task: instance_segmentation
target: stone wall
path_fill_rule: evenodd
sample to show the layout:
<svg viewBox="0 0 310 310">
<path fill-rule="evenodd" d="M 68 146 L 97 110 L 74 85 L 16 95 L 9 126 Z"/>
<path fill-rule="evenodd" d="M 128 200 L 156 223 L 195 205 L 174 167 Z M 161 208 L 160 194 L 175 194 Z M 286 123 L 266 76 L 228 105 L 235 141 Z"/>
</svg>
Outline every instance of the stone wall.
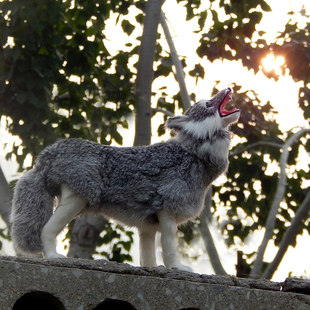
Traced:
<svg viewBox="0 0 310 310">
<path fill-rule="evenodd" d="M 310 295 L 283 291 L 283 284 L 262 280 L 253 280 L 241 279 L 234 277 L 202 275 L 165 269 L 164 267 L 152 268 L 141 268 L 99 260 L 94 261 L 75 259 L 64 259 L 50 260 L 9 257 L 0 257 L 0 310 L 40 309 L 47 310 L 124 309 L 153 310 L 162 309 L 189 310 L 206 309 L 211 310 L 258 309 L 279 309 L 284 310 L 301 309 L 310 309 Z"/>
</svg>

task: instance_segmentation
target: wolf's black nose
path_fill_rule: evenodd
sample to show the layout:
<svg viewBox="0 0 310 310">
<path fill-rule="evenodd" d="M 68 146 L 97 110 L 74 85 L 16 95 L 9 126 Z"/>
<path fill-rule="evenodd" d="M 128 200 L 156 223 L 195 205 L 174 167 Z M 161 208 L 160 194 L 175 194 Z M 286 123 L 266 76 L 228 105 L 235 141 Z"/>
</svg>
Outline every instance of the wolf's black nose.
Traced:
<svg viewBox="0 0 310 310">
<path fill-rule="evenodd" d="M 227 87 L 227 91 L 232 92 L 232 88 L 231 87 Z"/>
</svg>

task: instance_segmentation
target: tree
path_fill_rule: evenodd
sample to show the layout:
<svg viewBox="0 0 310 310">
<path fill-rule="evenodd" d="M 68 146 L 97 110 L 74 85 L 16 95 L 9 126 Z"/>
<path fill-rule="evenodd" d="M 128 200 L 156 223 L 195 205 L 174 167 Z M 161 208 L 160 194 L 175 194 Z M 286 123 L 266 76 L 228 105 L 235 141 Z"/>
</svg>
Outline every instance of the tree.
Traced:
<svg viewBox="0 0 310 310">
<path fill-rule="evenodd" d="M 15 146 L 11 155 L 15 155 L 21 168 L 27 153 L 35 157 L 42 148 L 60 138 L 69 137 L 84 137 L 109 145 L 113 140 L 121 144 L 122 140 L 118 126 L 128 127 L 125 117 L 132 112 L 134 100 L 134 92 L 131 73 L 127 66 L 129 54 L 121 51 L 115 56 L 111 56 L 104 44 L 104 33 L 105 21 L 114 12 L 126 15 L 131 2 L 124 3 L 116 1 L 106 4 L 99 1 L 77 1 L 74 6 L 70 1 L 33 1 L 26 3 L 20 0 L 1 2 L 1 73 L 0 87 L 1 115 L 9 116 L 12 120 L 8 128 L 11 133 L 20 137 L 23 142 L 23 146 Z"/>
<path fill-rule="evenodd" d="M 10 202 L 12 199 L 12 193 L 10 189 L 6 179 L 1 168 L 0 169 L 0 212 L 1 216 L 5 223 L 9 223 L 9 218 Z"/>
<path fill-rule="evenodd" d="M 243 110 L 241 122 L 234 132 L 241 137 L 245 137 L 247 141 L 243 145 L 243 149 L 239 154 L 233 149 L 228 180 L 224 186 L 225 192 L 219 189 L 219 199 L 228 206 L 227 214 L 229 219 L 223 230 L 230 244 L 234 243 L 234 238 L 238 236 L 243 242 L 250 232 L 265 226 L 266 231 L 264 239 L 258 251 L 254 264 L 251 276 L 258 276 L 262 274 L 270 278 L 278 265 L 273 264 L 273 271 L 269 268 L 263 273 L 263 255 L 269 240 L 274 239 L 277 246 L 281 239 L 287 241 L 281 244 L 281 249 L 296 244 L 296 237 L 305 227 L 300 216 L 299 221 L 293 221 L 294 227 L 294 235 L 289 238 L 282 239 L 283 234 L 286 230 L 285 225 L 292 220 L 293 215 L 300 205 L 305 221 L 309 207 L 308 198 L 309 190 L 302 188 L 302 182 L 308 179 L 307 173 L 302 169 L 294 171 L 288 179 L 285 171 L 286 165 L 295 166 L 300 144 L 309 152 L 309 144 L 304 140 L 295 141 L 310 130 L 302 130 L 288 137 L 280 133 L 275 122 L 266 122 L 265 113 L 271 114 L 271 106 L 267 104 L 261 108 L 261 104 L 249 107 L 249 98 L 242 98 L 247 105 L 248 115 Z M 259 23 L 262 17 L 262 12 L 258 9 L 259 5 L 264 12 L 272 10 L 265 1 L 232 1 L 228 4 L 221 0 L 219 5 L 229 17 L 223 22 L 219 20 L 217 12 L 212 11 L 213 27 L 207 33 L 202 35 L 197 52 L 200 57 L 206 56 L 210 61 L 220 58 L 232 60 L 241 59 L 244 66 L 257 72 L 260 68 L 260 59 L 269 52 L 285 56 L 287 69 L 290 75 L 297 81 L 302 80 L 304 85 L 300 90 L 300 98 L 299 103 L 304 112 L 305 118 L 309 119 L 309 22 L 304 29 L 299 29 L 297 23 L 291 20 L 287 25 L 274 44 L 268 45 L 261 37 L 254 41 L 255 25 Z M 267 165 L 262 158 L 262 154 L 268 154 L 272 160 L 279 161 L 281 168 L 281 174 L 279 181 L 277 174 L 268 177 L 265 172 Z M 195 17 L 193 8 L 197 9 L 201 2 L 195 1 L 196 6 L 187 2 L 188 18 Z M 206 14 L 204 10 L 199 14 L 198 22 L 201 28 L 201 20 L 206 18 Z M 246 225 L 241 216 L 251 219 L 251 223 Z M 248 173 L 239 173 L 246 164 Z M 238 208 L 245 212 L 243 215 L 238 214 Z M 254 189 L 258 183 L 262 189 Z M 277 191 L 273 199 L 273 194 L 277 186 Z M 307 17 L 302 10 L 301 15 Z M 289 147 L 293 147 L 289 154 Z M 286 204 L 282 208 L 280 203 Z M 268 76 L 276 78 L 273 74 Z M 280 156 L 280 148 L 283 152 Z M 211 1 L 210 6 L 215 2 Z"/>
<path fill-rule="evenodd" d="M 122 51 L 112 57 L 104 44 L 105 36 L 103 32 L 106 20 L 113 13 L 126 15 L 132 2 L 113 1 L 109 4 L 98 1 L 76 1 L 74 6 L 70 1 L 31 1 L 27 3 L 18 0 L 1 2 L 0 23 L 1 30 L 0 87 L 1 114 L 10 118 L 7 128 L 11 133 L 20 137 L 23 145 L 14 145 L 13 150 L 7 157 L 15 156 L 21 170 L 25 158 L 29 153 L 34 158 L 44 147 L 60 138 L 73 137 L 87 138 L 107 145 L 114 141 L 121 144 L 123 140 L 118 127 L 128 127 L 126 117 L 132 113 L 134 100 L 134 86 L 131 80 L 133 75 L 128 67 L 129 53 Z"/>
<path fill-rule="evenodd" d="M 141 41 L 141 46 L 139 52 L 139 61 L 137 65 L 138 71 L 136 85 L 136 96 L 137 100 L 136 113 L 136 125 L 134 146 L 151 144 L 151 119 L 152 115 L 151 102 L 151 89 L 153 77 L 153 65 L 155 54 L 155 50 L 157 35 L 157 30 L 160 18 L 162 0 L 159 1 L 149 1 L 146 10 L 144 29 Z M 75 257 L 91 258 L 95 249 L 98 244 L 97 240 L 100 233 L 103 230 L 109 225 L 106 219 L 102 217 L 99 218 L 91 215 L 87 215 L 76 221 L 74 226 L 68 256 Z M 123 258 L 117 259 L 122 261 L 124 258 L 131 259 L 128 255 Z"/>
<path fill-rule="evenodd" d="M 155 57 L 155 51 L 158 25 L 160 21 L 161 11 L 161 7 L 163 3 L 163 0 L 152 0 L 147 3 L 145 12 L 143 34 L 141 40 L 141 45 L 139 51 L 139 60 L 137 64 L 136 93 L 137 102 L 136 107 L 136 121 L 135 125 L 136 130 L 135 135 L 134 145 L 147 145 L 151 143 L 151 119 L 152 115 L 151 102 L 152 82 L 154 78 L 153 65 Z"/>
<path fill-rule="evenodd" d="M 179 59 L 163 15 L 159 12 L 163 2 L 158 0 L 140 1 L 72 1 L 32 0 L 26 4 L 21 0 L 0 2 L 0 39 L 1 43 L 0 72 L 0 114 L 11 118 L 8 130 L 22 139 L 22 145 L 15 145 L 10 156 L 16 156 L 21 168 L 28 153 L 34 156 L 45 146 L 62 137 L 82 137 L 106 144 L 123 142 L 118 128 L 128 126 L 127 118 L 133 111 L 137 111 L 135 144 L 145 144 L 150 142 L 150 122 L 153 115 L 162 113 L 164 122 L 177 108 L 186 109 L 189 99 L 194 100 L 196 96 L 187 94 L 182 69 L 187 73 L 187 78 L 199 79 L 205 76 L 204 68 L 198 63 L 192 68 L 187 67 L 185 59 Z M 240 122 L 234 129 L 235 136 L 242 138 L 242 144 L 237 144 L 232 151 L 226 184 L 219 188 L 214 187 L 213 205 L 209 199 L 202 217 L 180 232 L 188 243 L 200 227 L 216 272 L 225 274 L 208 228 L 208 213 L 217 214 L 217 208 L 226 207 L 226 216 L 217 216 L 228 245 L 234 244 L 237 237 L 243 243 L 252 232 L 266 227 L 266 245 L 271 238 L 283 253 L 289 244 L 295 245 L 297 237 L 306 227 L 303 221 L 307 213 L 309 190 L 303 187 L 304 181 L 309 179 L 307 171 L 296 167 L 296 159 L 302 148 L 309 151 L 310 146 L 305 131 L 282 133 L 274 119 L 275 112 L 270 104 L 262 102 L 253 91 L 242 91 L 238 85 L 234 85 L 235 96 L 234 101 L 243 111 Z M 265 0 L 241 1 L 208 1 L 209 8 L 205 11 L 200 0 L 183 1 L 179 0 L 178 5 L 185 6 L 188 20 L 197 21 L 197 31 L 201 36 L 197 50 L 197 55 L 212 62 L 217 59 L 241 60 L 244 66 L 255 71 L 261 70 L 260 61 L 266 53 L 283 54 L 287 60 L 284 68 L 295 80 L 303 81 L 299 103 L 306 119 L 310 119 L 309 104 L 309 58 L 309 23 L 301 30 L 296 22 L 290 21 L 275 43 L 269 45 L 256 30 L 264 13 L 272 10 Z M 116 15 L 117 22 L 128 36 L 127 48 L 113 53 L 107 49 L 106 21 Z M 89 227 L 84 225 L 88 218 L 81 225 L 82 237 L 97 236 L 103 227 L 107 233 L 100 239 L 103 243 L 115 238 L 119 240 L 123 232 L 119 229 L 116 233 L 103 219 L 100 223 L 91 222 Z M 260 248 L 254 263 L 255 252 L 239 255 L 252 272 L 251 276 L 271 276 L 273 272 L 264 269 L 266 264 L 263 260 L 265 244 Z M 150 85 L 157 78 L 170 77 L 174 72 L 181 90 L 178 94 L 168 94 L 164 87 L 157 92 L 156 108 Z M 278 182 L 279 174 L 268 175 L 267 170 L 270 161 L 289 167 L 290 173 L 285 175 L 287 184 L 286 188 Z M 126 243 L 116 247 L 112 259 L 128 259 L 126 249 L 130 249 L 131 235 Z M 145 36 L 141 38 L 151 40 L 147 50 L 134 40 L 135 31 L 143 23 Z M 170 49 L 169 53 L 163 49 L 161 34 L 156 31 L 160 18 Z M 164 134 L 164 128 L 161 124 L 158 129 L 158 136 Z M 280 194 L 274 199 L 273 195 L 278 185 Z M 88 256 L 96 246 L 92 240 Z M 73 238 L 81 231 L 72 229 Z M 292 221 L 290 231 L 286 226 Z M 294 236 L 287 237 L 293 230 Z M 269 73 L 272 79 L 277 77 Z M 125 250 L 125 256 L 119 255 Z M 296 220 L 292 220 L 296 212 Z"/>
</svg>

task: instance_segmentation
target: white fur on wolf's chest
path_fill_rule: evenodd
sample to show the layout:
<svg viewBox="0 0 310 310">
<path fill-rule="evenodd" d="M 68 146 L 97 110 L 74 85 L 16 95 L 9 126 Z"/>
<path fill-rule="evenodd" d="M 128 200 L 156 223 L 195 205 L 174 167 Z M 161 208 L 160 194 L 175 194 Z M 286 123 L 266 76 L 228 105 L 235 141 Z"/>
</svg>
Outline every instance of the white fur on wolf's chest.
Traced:
<svg viewBox="0 0 310 310">
<path fill-rule="evenodd" d="M 217 140 L 213 143 L 209 141 L 204 142 L 199 148 L 199 153 L 206 154 L 204 153 L 208 153 L 214 158 L 228 159 L 229 147 L 229 141 L 222 139 L 221 140 Z"/>
<path fill-rule="evenodd" d="M 214 142 L 210 139 L 220 127 L 221 120 L 219 116 L 215 115 L 202 121 L 190 121 L 184 124 L 184 131 L 189 133 L 195 138 L 201 140 L 206 140 L 198 147 L 198 153 L 202 154 L 209 153 L 213 158 L 227 159 L 229 151 L 229 145 L 230 141 L 227 139 L 214 139 Z"/>
</svg>

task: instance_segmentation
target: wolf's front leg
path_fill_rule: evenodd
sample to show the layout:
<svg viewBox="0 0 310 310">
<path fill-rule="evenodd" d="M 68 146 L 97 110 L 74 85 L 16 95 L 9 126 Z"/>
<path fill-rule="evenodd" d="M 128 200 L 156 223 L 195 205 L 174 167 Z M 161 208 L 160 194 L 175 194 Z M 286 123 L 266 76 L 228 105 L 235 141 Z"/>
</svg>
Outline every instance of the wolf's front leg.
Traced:
<svg viewBox="0 0 310 310">
<path fill-rule="evenodd" d="M 193 271 L 190 267 L 182 265 L 179 260 L 177 252 L 177 240 L 176 236 L 177 226 L 176 221 L 173 216 L 171 216 L 168 212 L 164 211 L 158 211 L 157 214 L 159 222 L 160 232 L 161 230 L 161 239 L 163 258 L 164 263 L 167 268 L 175 268 L 180 270 L 189 271 Z"/>
<path fill-rule="evenodd" d="M 155 239 L 157 228 L 151 225 L 144 225 L 143 227 L 139 227 L 140 247 L 140 265 L 142 266 L 149 267 L 153 267 L 157 266 L 156 262 L 155 243 Z"/>
<path fill-rule="evenodd" d="M 56 238 L 59 233 L 63 230 L 66 225 L 78 215 L 87 204 L 86 200 L 80 196 L 72 192 L 70 188 L 66 185 L 62 185 L 61 190 L 61 195 L 59 203 L 57 208 L 55 212 L 47 223 L 43 228 L 41 235 L 41 240 L 42 240 L 44 256 L 46 258 L 60 258 L 64 256 L 57 253 L 56 248 Z"/>
</svg>

